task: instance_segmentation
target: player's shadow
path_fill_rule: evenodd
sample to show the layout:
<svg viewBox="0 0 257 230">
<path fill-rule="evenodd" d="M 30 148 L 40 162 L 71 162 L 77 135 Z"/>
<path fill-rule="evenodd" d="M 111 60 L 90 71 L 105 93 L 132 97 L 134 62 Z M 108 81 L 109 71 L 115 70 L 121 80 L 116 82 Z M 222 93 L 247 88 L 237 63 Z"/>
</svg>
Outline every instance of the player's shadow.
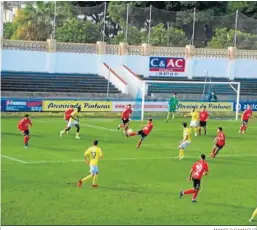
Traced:
<svg viewBox="0 0 257 230">
<path fill-rule="evenodd" d="M 247 141 L 252 140 L 256 140 L 256 137 L 246 136 L 241 136 L 243 135 L 239 136 L 233 136 L 229 138 L 232 139 L 245 140 L 249 140 Z"/>
<path fill-rule="evenodd" d="M 254 162 L 256 162 L 257 160 L 255 157 L 254 159 L 254 155 L 251 157 L 246 157 L 248 156 L 238 158 L 234 157 L 236 158 L 230 158 L 229 161 L 232 162 L 232 160 L 234 165 L 234 162 L 243 162 L 247 164 Z M 256 155 L 257 157 L 257 152 Z"/>
<path fill-rule="evenodd" d="M 225 207 L 234 208 L 241 209 L 252 210 L 252 207 L 244 207 L 240 205 L 227 204 L 223 203 L 211 203 L 207 202 L 204 204 L 212 205 L 210 206 Z"/>
<path fill-rule="evenodd" d="M 1 135 L 4 136 L 19 137 L 24 136 L 20 133 L 16 133 L 6 132 L 2 132 Z M 33 133 L 33 137 L 42 137 L 42 135 L 34 134 Z"/>
<path fill-rule="evenodd" d="M 124 137 L 124 140 L 120 140 L 114 139 L 116 140 L 108 139 L 108 137 L 103 137 L 102 139 L 100 135 L 100 138 L 99 136 L 95 136 L 95 137 L 91 135 L 89 136 L 80 136 L 80 139 L 86 140 L 90 140 L 88 141 L 92 142 L 92 140 L 97 139 L 102 143 L 106 142 L 104 143 L 115 143 L 113 144 L 122 143 L 126 143 L 127 140 Z"/>
<path fill-rule="evenodd" d="M 69 152 L 74 151 L 72 149 L 64 148 L 58 148 L 54 147 L 44 146 L 33 145 L 34 147 L 39 148 L 43 150 L 47 150 L 58 151 Z"/>
<path fill-rule="evenodd" d="M 101 189 L 110 190 L 124 192 L 138 193 L 143 194 L 141 193 L 148 194 L 155 194 L 169 196 L 177 195 L 179 194 L 174 192 L 168 191 L 170 192 L 158 191 L 152 191 L 148 189 L 142 188 L 137 189 L 133 188 L 126 188 L 114 187 L 102 186 L 100 187 Z"/>
<path fill-rule="evenodd" d="M 211 159 L 213 160 L 209 160 L 208 163 L 214 165 L 229 165 L 227 164 L 234 165 L 240 165 L 238 166 L 247 165 L 249 164 L 245 164 L 247 163 L 240 161 L 242 160 L 235 161 L 234 160 L 232 164 L 231 162 L 231 164 L 226 161 L 222 161 L 218 161 L 218 159 Z M 228 159 L 231 160 L 231 159 L 232 158 Z M 223 160 L 223 158 L 221 159 Z"/>
</svg>

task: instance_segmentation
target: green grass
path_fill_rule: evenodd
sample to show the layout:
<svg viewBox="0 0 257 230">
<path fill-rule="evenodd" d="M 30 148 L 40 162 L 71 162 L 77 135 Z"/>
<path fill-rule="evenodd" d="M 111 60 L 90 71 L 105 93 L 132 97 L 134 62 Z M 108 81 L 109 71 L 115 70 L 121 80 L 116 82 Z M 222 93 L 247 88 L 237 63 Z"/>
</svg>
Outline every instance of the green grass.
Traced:
<svg viewBox="0 0 257 230">
<path fill-rule="evenodd" d="M 59 138 L 59 131 L 65 126 L 61 118 L 34 118 L 29 149 L 23 149 L 23 136 L 16 130 L 18 118 L 2 118 L 2 154 L 11 158 L 2 158 L 2 225 L 252 225 L 247 221 L 256 206 L 257 132 L 257 120 L 251 120 L 247 134 L 243 136 L 237 133 L 240 123 L 233 121 L 209 121 L 208 136 L 193 137 L 192 143 L 185 152 L 187 157 L 183 161 L 178 161 L 173 158 L 178 155 L 177 145 L 181 139 L 182 131 L 180 125 L 182 120 L 178 119 L 167 124 L 160 120 L 154 122 L 155 126 L 153 131 L 145 141 L 140 149 L 135 148 L 139 137 L 125 138 L 121 131 L 111 131 L 89 126 L 88 125 L 103 127 L 110 129 L 116 129 L 120 119 L 82 119 L 81 140 L 74 139 L 75 130 L 63 138 Z M 192 184 L 186 181 L 191 166 L 202 152 L 209 155 L 216 132 L 215 128 L 220 125 L 224 128 L 227 138 L 227 145 L 216 159 L 208 159 L 210 170 L 209 176 L 203 178 L 201 191 L 196 205 L 191 202 L 191 196 L 185 196 L 179 200 L 179 190 L 191 188 Z M 90 183 L 86 184 L 80 189 L 76 187 L 77 181 L 88 174 L 88 167 L 83 161 L 83 153 L 91 144 L 94 139 L 98 139 L 105 157 L 100 163 L 99 189 L 90 188 Z M 132 122 L 131 126 L 135 131 L 139 126 L 139 122 Z M 18 162 L 13 160 L 18 159 L 27 163 Z"/>
</svg>

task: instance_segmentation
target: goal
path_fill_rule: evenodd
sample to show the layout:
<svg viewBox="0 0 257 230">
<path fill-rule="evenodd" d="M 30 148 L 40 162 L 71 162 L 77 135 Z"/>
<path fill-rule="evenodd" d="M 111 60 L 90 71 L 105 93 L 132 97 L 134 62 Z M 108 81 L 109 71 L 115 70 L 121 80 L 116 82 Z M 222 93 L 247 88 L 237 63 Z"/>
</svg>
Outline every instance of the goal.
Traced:
<svg viewBox="0 0 257 230">
<path fill-rule="evenodd" d="M 169 109 L 168 102 L 173 93 L 177 93 L 179 104 L 177 109 L 177 113 L 182 115 L 191 111 L 192 107 L 195 107 L 199 112 L 205 105 L 211 117 L 215 119 L 233 119 L 238 120 L 239 113 L 240 87 L 240 82 L 216 81 L 218 82 L 194 81 L 167 81 L 145 80 L 140 90 L 142 97 L 140 101 L 141 106 L 138 106 L 140 111 L 137 111 L 142 121 L 149 117 L 165 117 Z M 217 100 L 210 100 L 210 96 L 212 92 L 217 96 Z"/>
</svg>

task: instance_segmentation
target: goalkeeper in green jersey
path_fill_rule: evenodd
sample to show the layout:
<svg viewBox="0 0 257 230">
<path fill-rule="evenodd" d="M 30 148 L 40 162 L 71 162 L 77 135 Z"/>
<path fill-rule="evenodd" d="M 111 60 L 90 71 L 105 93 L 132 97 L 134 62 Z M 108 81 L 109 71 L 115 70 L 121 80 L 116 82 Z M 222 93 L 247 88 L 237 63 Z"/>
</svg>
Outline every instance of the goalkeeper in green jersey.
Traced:
<svg viewBox="0 0 257 230">
<path fill-rule="evenodd" d="M 170 118 L 171 112 L 172 114 L 172 119 L 176 118 L 175 117 L 175 113 L 178 105 L 177 95 L 175 92 L 174 95 L 170 98 L 169 103 L 169 109 L 166 121 L 167 123 Z"/>
</svg>

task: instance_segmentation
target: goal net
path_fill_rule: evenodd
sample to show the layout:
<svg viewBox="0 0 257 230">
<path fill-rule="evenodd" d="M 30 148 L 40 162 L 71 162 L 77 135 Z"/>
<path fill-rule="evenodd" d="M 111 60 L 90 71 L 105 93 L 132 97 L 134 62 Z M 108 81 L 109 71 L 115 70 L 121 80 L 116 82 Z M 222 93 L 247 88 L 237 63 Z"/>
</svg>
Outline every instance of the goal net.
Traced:
<svg viewBox="0 0 257 230">
<path fill-rule="evenodd" d="M 152 117 L 156 117 L 165 119 L 169 110 L 169 101 L 173 94 L 177 93 L 178 104 L 176 110 L 176 116 L 182 116 L 191 112 L 191 108 L 195 107 L 197 111 L 201 111 L 205 105 L 212 119 L 229 119 L 238 120 L 239 112 L 240 86 L 240 82 L 219 81 L 215 82 L 207 81 L 167 81 L 145 80 L 141 90 L 142 92 L 142 98 L 140 101 L 141 106 L 137 106 L 137 114 L 140 114 L 140 119 L 143 120 Z"/>
</svg>

